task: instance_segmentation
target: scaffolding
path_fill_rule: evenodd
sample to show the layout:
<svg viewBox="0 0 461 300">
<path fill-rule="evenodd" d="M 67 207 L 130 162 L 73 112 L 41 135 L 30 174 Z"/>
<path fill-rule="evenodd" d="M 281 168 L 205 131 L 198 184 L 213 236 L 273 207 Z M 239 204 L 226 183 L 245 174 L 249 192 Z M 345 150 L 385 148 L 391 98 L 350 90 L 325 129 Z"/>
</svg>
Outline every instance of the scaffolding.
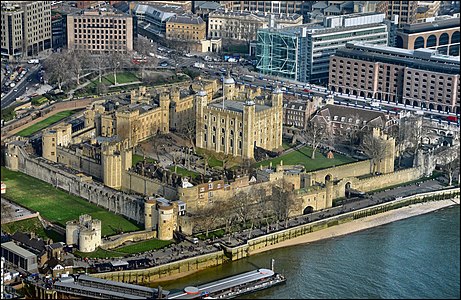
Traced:
<svg viewBox="0 0 461 300">
<path fill-rule="evenodd" d="M 294 80 L 298 80 L 298 51 L 299 35 L 294 32 L 282 32 L 270 29 L 262 29 L 264 30 L 259 30 L 257 35 L 258 41 L 256 49 L 257 64 L 257 68 L 261 74 L 282 77 Z"/>
</svg>

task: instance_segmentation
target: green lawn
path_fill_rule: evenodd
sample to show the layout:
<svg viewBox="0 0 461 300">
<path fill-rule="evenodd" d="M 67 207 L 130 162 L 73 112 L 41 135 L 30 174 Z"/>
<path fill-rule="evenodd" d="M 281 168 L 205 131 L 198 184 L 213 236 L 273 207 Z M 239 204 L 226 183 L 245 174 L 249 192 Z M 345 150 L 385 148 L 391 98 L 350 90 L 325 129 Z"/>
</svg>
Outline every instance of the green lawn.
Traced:
<svg viewBox="0 0 461 300">
<path fill-rule="evenodd" d="M 122 73 L 117 73 L 117 83 L 120 84 L 132 82 L 139 81 L 138 77 L 134 74 L 130 72 L 124 72 Z M 104 77 L 109 83 L 111 85 L 115 84 L 114 76 L 112 72 L 111 74 L 109 74 Z"/>
<path fill-rule="evenodd" d="M 163 241 L 155 239 L 152 239 L 121 247 L 109 250 L 106 250 L 99 248 L 95 251 L 90 253 L 86 253 L 75 251 L 74 254 L 80 257 L 96 258 L 117 257 L 122 257 L 128 254 L 133 254 L 145 252 L 151 250 L 157 249 L 161 249 L 167 246 L 173 242 L 169 241 Z"/>
<path fill-rule="evenodd" d="M 102 222 L 102 235 L 116 235 L 119 231 L 128 232 L 144 229 L 142 225 L 137 225 L 120 215 L 115 214 L 93 204 L 80 197 L 75 196 L 56 188 L 49 184 L 40 180 L 19 172 L 13 172 L 1 166 L 1 180 L 5 182 L 8 188 L 7 192 L 4 197 L 35 211 L 40 212 L 41 216 L 50 221 L 65 227 L 66 221 L 77 219 L 82 214 L 88 214 Z"/>
<path fill-rule="evenodd" d="M 206 237 L 205 233 L 198 234 L 196 237 L 200 239 L 200 240 L 204 240 L 208 238 L 214 238 L 212 237 L 220 238 L 224 236 L 225 232 L 223 229 L 219 229 L 214 231 L 209 232 L 208 237 Z"/>
<path fill-rule="evenodd" d="M 26 233 L 35 232 L 36 236 L 41 238 L 45 240 L 49 238 L 53 240 L 53 242 L 65 242 L 65 237 L 52 230 L 48 230 L 44 229 L 41 223 L 38 219 L 38 217 L 30 218 L 31 219 L 22 220 L 1 225 L 1 230 L 9 234 L 13 234 L 18 231 Z"/>
<path fill-rule="evenodd" d="M 196 176 L 200 175 L 199 173 L 177 166 L 177 173 L 182 176 L 186 176 L 191 178 L 195 178 Z M 170 166 L 169 169 L 172 171 L 174 171 L 175 167 L 174 166 Z"/>
<path fill-rule="evenodd" d="M 314 161 L 311 159 L 312 149 L 309 145 L 298 150 L 283 155 L 279 157 L 261 162 L 255 163 L 255 167 L 259 167 L 261 165 L 268 166 L 271 161 L 274 168 L 278 164 L 283 160 L 283 165 L 296 165 L 294 164 L 303 165 L 306 169 L 306 171 L 311 171 L 340 165 L 356 161 L 354 159 L 338 154 L 334 154 L 334 159 L 328 159 L 319 152 L 317 150 Z"/>
<path fill-rule="evenodd" d="M 152 239 L 140 242 L 129 245 L 114 249 L 115 251 L 124 253 L 129 254 L 146 252 L 147 251 L 157 249 L 161 249 L 167 246 L 173 242 L 171 241 L 164 241 L 156 239 Z"/>
<path fill-rule="evenodd" d="M 139 162 L 144 160 L 144 159 L 142 155 L 132 154 L 132 164 L 133 166 L 137 164 Z M 155 163 L 156 161 L 157 160 L 147 157 L 146 158 L 146 162 L 151 163 Z"/>
<path fill-rule="evenodd" d="M 53 124 L 75 113 L 75 111 L 64 111 L 57 113 L 56 114 L 45 119 L 33 125 L 22 130 L 15 135 L 24 136 L 29 136 Z"/>
<path fill-rule="evenodd" d="M 134 74 L 130 72 L 124 72 L 122 73 L 117 73 L 117 83 L 120 84 L 133 82 L 141 80 Z M 104 76 L 102 77 L 101 82 L 103 84 L 107 86 L 110 86 L 115 84 L 113 72 Z M 96 77 L 87 87 L 91 88 L 95 88 L 99 84 L 99 77 Z"/>
<path fill-rule="evenodd" d="M 107 258 L 122 257 L 126 254 L 110 250 L 105 250 L 101 248 L 98 247 L 96 251 L 87 253 L 88 252 L 81 252 L 76 250 L 72 253 L 79 257 L 84 258 Z"/>
</svg>

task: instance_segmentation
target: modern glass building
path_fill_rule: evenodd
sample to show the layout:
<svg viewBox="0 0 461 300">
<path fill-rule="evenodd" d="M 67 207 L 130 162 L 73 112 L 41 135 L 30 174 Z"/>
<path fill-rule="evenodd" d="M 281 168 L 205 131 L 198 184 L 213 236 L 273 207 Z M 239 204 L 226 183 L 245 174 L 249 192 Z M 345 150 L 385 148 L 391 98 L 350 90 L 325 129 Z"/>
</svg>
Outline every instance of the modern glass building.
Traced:
<svg viewBox="0 0 461 300">
<path fill-rule="evenodd" d="M 256 51 L 257 63 L 257 68 L 262 75 L 276 76 L 298 81 L 315 83 L 328 81 L 329 58 L 339 48 L 345 46 L 347 42 L 356 41 L 363 41 L 368 43 L 387 46 L 388 38 L 387 26 L 383 24 L 384 14 L 365 15 L 356 16 L 340 16 L 339 20 L 328 19 L 325 26 L 317 24 L 309 24 L 280 29 L 270 28 L 258 30 Z"/>
</svg>

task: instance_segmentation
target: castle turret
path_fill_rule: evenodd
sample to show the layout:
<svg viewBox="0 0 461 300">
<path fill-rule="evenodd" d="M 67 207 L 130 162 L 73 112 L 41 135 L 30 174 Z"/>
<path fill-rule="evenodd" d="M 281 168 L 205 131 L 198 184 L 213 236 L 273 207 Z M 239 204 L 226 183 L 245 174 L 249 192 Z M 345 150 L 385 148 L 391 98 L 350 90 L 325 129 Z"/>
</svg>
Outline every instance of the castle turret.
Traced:
<svg viewBox="0 0 461 300">
<path fill-rule="evenodd" d="M 103 143 L 101 153 L 102 157 L 103 179 L 104 184 L 109 187 L 116 189 L 120 189 L 122 184 L 121 185 L 122 169 L 122 157 L 119 150 L 114 146 L 116 145 L 111 145 L 107 143 Z"/>
<path fill-rule="evenodd" d="M 243 158 L 252 159 L 254 158 L 254 148 L 256 145 L 254 136 L 255 102 L 251 101 L 246 101 L 243 107 L 243 122 L 245 125 L 243 129 L 242 148 L 242 154 Z"/>
<path fill-rule="evenodd" d="M 79 227 L 78 222 L 74 221 L 68 221 L 66 224 L 66 244 L 69 245 L 79 244 L 78 243 Z"/>
<path fill-rule="evenodd" d="M 173 234 L 175 221 L 174 206 L 171 204 L 167 204 L 163 202 L 157 201 L 158 219 L 157 238 L 160 240 L 173 240 Z"/>
<path fill-rule="evenodd" d="M 235 96 L 235 82 L 233 78 L 232 78 L 229 73 L 226 78 L 223 79 L 223 95 L 225 100 L 234 100 Z"/>
<path fill-rule="evenodd" d="M 144 206 L 144 215 L 145 229 L 148 230 L 152 230 L 153 228 L 153 214 L 156 213 L 154 209 L 155 209 L 156 201 L 157 200 L 152 197 L 149 198 L 149 199 L 145 201 Z"/>
<path fill-rule="evenodd" d="M 162 121 L 162 126 L 161 124 L 160 131 L 165 134 L 169 132 L 169 115 L 170 99 L 168 94 L 166 93 L 161 93 L 159 99 L 159 105 L 162 111 L 161 117 Z"/>
<path fill-rule="evenodd" d="M 207 133 L 203 130 L 199 130 L 203 128 L 204 128 L 205 124 L 204 123 L 204 110 L 206 107 L 208 102 L 207 93 L 202 89 L 197 93 L 195 97 L 196 119 L 196 146 L 202 148 L 206 148 L 205 136 Z"/>
</svg>

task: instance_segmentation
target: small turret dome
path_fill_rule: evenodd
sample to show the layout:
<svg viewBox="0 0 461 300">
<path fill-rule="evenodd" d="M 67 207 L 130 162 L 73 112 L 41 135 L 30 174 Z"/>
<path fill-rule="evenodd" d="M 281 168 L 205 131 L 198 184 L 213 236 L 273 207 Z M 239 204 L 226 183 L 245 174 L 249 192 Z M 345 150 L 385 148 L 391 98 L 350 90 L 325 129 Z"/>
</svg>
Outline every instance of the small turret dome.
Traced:
<svg viewBox="0 0 461 300">
<path fill-rule="evenodd" d="M 205 92 L 203 89 L 201 90 L 196 94 L 199 96 L 207 96 L 206 90 Z"/>
<path fill-rule="evenodd" d="M 233 78 L 232 77 L 228 77 L 224 79 L 224 84 L 235 84 L 235 82 Z"/>
</svg>

